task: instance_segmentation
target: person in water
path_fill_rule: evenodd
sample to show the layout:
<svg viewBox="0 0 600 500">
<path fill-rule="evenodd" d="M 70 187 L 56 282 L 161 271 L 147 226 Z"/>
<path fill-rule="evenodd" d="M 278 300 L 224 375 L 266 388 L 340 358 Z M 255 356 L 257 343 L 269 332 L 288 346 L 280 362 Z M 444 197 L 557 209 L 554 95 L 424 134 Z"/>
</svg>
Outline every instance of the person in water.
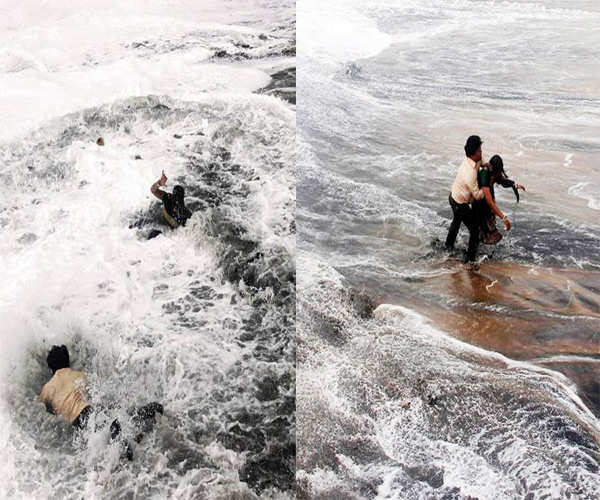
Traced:
<svg viewBox="0 0 600 500">
<path fill-rule="evenodd" d="M 482 151 L 481 146 L 483 142 L 479 136 L 473 135 L 468 138 L 464 147 L 466 157 L 460 165 L 449 196 L 449 203 L 453 213 L 453 217 L 445 243 L 446 249 L 453 249 L 461 224 L 464 223 L 469 231 L 469 241 L 465 261 L 470 265 L 474 264 L 479 242 L 479 221 L 470 204 L 475 201 L 484 198 L 484 192 L 478 187 L 478 170 L 482 163 Z"/>
<path fill-rule="evenodd" d="M 77 429 L 82 430 L 86 428 L 90 417 L 94 412 L 94 408 L 89 402 L 89 382 L 84 372 L 73 370 L 70 366 L 70 358 L 68 350 L 65 345 L 58 346 L 54 345 L 49 351 L 47 357 L 47 364 L 53 375 L 49 381 L 43 386 L 39 399 L 45 406 L 48 412 L 62 417 Z M 133 421 L 136 426 L 145 430 L 150 430 L 155 422 L 157 412 L 163 414 L 163 408 L 161 404 L 154 402 L 133 411 Z M 110 434 L 111 440 L 117 439 L 121 432 L 121 426 L 116 418 L 110 425 Z M 126 440 L 121 440 L 123 453 L 130 461 L 133 457 L 131 447 Z M 142 434 L 136 435 L 136 441 L 141 440 Z"/>
<path fill-rule="evenodd" d="M 501 240 L 502 236 L 496 227 L 496 215 L 504 222 L 507 231 L 511 229 L 511 224 L 508 218 L 504 215 L 495 202 L 494 185 L 498 184 L 506 188 L 511 187 L 515 193 L 518 203 L 519 199 L 518 189 L 525 190 L 524 186 L 515 182 L 508 178 L 504 170 L 503 161 L 499 155 L 494 155 L 490 160 L 488 164 L 482 166 L 478 173 L 478 187 L 484 192 L 484 199 L 473 201 L 473 209 L 479 221 L 480 240 L 485 244 L 496 244 Z"/>
<path fill-rule="evenodd" d="M 167 178 L 163 171 L 160 179 L 151 186 L 151 191 L 153 195 L 163 202 L 162 212 L 165 219 L 171 228 L 175 228 L 185 225 L 187 221 L 192 215 L 185 205 L 184 200 L 184 188 L 179 185 L 174 186 L 172 194 L 158 188 L 165 187 L 167 182 Z"/>
</svg>

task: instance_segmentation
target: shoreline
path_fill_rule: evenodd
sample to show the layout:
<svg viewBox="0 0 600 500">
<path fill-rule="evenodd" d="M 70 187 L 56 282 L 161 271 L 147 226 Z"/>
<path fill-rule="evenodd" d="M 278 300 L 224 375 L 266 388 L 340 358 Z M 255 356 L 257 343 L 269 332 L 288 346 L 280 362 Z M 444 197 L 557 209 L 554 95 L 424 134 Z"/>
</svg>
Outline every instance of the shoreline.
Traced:
<svg viewBox="0 0 600 500">
<path fill-rule="evenodd" d="M 409 285 L 409 289 L 416 287 L 421 291 L 431 292 L 431 287 L 437 289 L 437 301 L 431 300 L 431 294 L 425 300 L 417 293 L 375 295 L 375 305 L 388 304 L 399 305 L 413 309 L 427 318 L 438 328 L 451 336 L 475 346 L 498 353 L 518 361 L 526 361 L 558 371 L 568 377 L 577 387 L 579 395 L 596 417 L 600 419 L 600 341 L 600 294 L 590 284 L 600 279 L 600 273 L 570 269 L 554 269 L 511 263 L 485 262 L 477 273 L 461 269 L 455 272 L 422 279 Z"/>
</svg>

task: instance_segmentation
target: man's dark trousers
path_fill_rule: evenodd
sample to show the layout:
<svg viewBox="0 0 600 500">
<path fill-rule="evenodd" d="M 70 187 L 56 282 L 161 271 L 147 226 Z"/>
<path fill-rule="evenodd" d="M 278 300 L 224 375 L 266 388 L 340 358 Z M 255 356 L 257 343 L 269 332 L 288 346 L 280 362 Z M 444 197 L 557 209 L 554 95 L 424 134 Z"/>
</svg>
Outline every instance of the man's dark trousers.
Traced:
<svg viewBox="0 0 600 500">
<path fill-rule="evenodd" d="M 479 240 L 479 224 L 475 213 L 468 203 L 459 204 L 449 195 L 449 202 L 453 212 L 453 219 L 447 237 L 445 244 L 446 248 L 453 248 L 461 223 L 466 225 L 470 234 L 466 259 L 470 262 L 475 261 Z"/>
</svg>

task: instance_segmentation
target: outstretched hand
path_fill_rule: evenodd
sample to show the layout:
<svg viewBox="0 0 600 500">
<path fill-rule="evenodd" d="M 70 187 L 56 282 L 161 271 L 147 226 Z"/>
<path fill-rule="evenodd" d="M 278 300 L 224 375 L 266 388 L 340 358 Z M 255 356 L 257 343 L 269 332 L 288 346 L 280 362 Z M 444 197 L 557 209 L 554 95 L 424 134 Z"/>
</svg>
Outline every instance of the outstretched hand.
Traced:
<svg viewBox="0 0 600 500">
<path fill-rule="evenodd" d="M 523 185 L 516 183 L 515 182 L 515 187 L 516 189 L 520 189 L 524 191 L 526 191 L 525 187 Z"/>
<path fill-rule="evenodd" d="M 162 186 L 166 186 L 167 180 L 167 178 L 163 169 L 161 177 L 159 181 L 159 184 Z"/>
</svg>

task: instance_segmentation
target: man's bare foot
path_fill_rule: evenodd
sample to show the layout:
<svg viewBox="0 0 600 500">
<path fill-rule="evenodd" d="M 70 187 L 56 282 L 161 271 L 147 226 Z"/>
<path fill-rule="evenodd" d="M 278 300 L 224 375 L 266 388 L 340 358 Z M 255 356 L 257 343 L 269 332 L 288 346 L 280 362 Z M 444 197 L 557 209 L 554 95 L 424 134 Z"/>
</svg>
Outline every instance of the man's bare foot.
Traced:
<svg viewBox="0 0 600 500">
<path fill-rule="evenodd" d="M 471 260 L 470 262 L 466 262 L 464 265 L 465 270 L 471 271 L 475 271 L 479 270 L 479 265 L 477 262 L 473 262 Z"/>
</svg>

